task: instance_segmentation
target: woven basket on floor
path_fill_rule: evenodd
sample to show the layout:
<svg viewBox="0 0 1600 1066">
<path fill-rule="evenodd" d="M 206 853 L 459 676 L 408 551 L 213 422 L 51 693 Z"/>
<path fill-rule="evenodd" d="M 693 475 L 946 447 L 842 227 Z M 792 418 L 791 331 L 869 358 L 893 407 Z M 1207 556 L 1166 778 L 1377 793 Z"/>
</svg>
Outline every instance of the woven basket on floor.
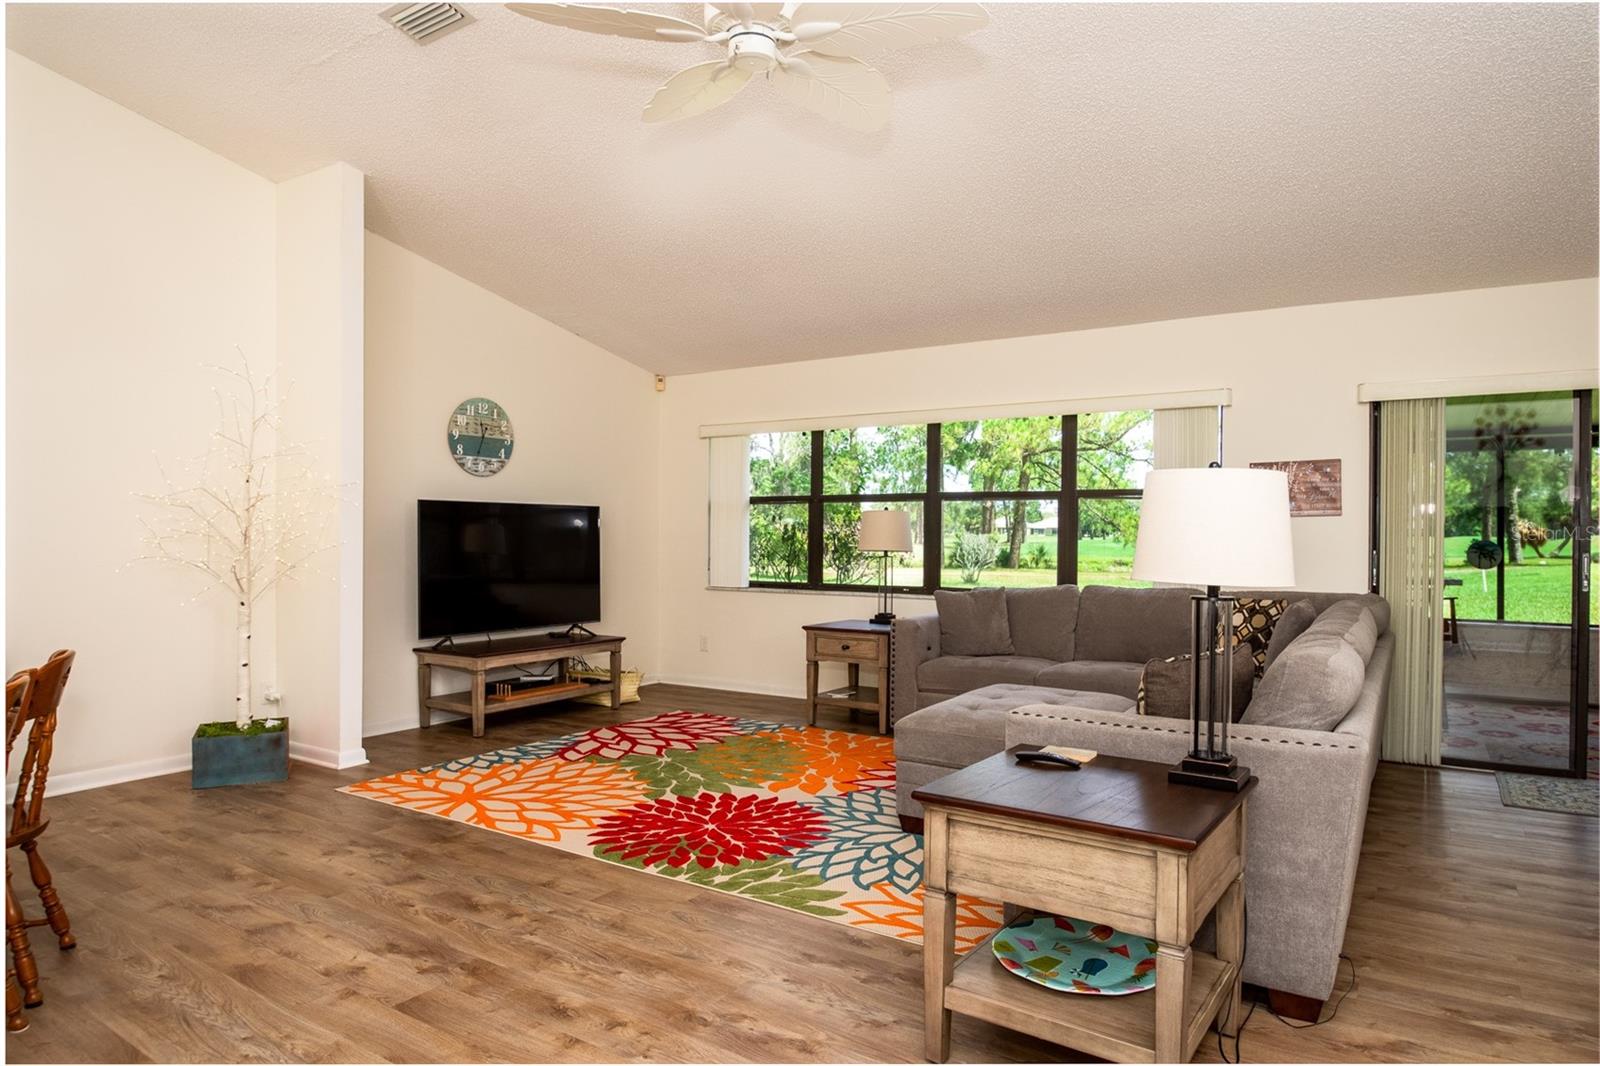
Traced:
<svg viewBox="0 0 1600 1066">
<path fill-rule="evenodd" d="M 594 681 L 610 683 L 610 669 L 595 668 L 582 658 L 568 659 L 567 677 L 571 680 Z M 643 677 L 642 670 L 625 669 L 621 671 L 620 703 L 640 702 L 639 690 Z M 609 687 L 575 697 L 573 702 L 581 702 L 604 706 L 610 706 L 610 696 Z"/>
</svg>

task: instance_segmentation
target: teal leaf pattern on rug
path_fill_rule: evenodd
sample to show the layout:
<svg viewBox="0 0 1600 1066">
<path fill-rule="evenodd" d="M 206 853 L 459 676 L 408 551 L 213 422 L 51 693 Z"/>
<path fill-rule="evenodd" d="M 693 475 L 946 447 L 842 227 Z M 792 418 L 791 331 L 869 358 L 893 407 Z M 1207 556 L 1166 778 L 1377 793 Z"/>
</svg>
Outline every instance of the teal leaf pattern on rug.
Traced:
<svg viewBox="0 0 1600 1066">
<path fill-rule="evenodd" d="M 788 723 L 773 721 L 758 720 L 741 718 L 734 718 L 736 730 L 741 733 L 754 734 L 775 732 L 791 727 Z"/>
<path fill-rule="evenodd" d="M 819 796 L 807 802 L 827 818 L 830 830 L 828 839 L 797 854 L 792 861 L 797 869 L 813 872 L 825 881 L 848 876 L 856 886 L 866 889 L 884 881 L 909 894 L 922 883 L 921 838 L 904 832 L 899 825 L 892 789 L 868 789 L 839 795 Z"/>
<path fill-rule="evenodd" d="M 759 787 L 769 781 L 787 776 L 806 764 L 806 752 L 768 733 L 751 733 L 730 739 L 722 743 L 689 750 L 674 750 L 655 755 L 628 756 L 619 761 L 621 766 L 633 772 L 649 788 L 645 798 L 654 799 L 666 794 L 688 797 L 704 792 L 728 793 L 733 787 Z"/>
<path fill-rule="evenodd" d="M 846 893 L 823 887 L 823 878 L 796 870 L 791 863 L 778 859 L 749 863 L 721 865 L 706 869 L 696 866 L 672 867 L 661 865 L 647 867 L 641 859 L 624 860 L 597 847 L 595 857 L 624 866 L 682 880 L 698 886 L 741 895 L 820 917 L 841 917 L 846 911 L 823 905 Z"/>
<path fill-rule="evenodd" d="M 523 762 L 547 757 L 569 745 L 572 740 L 572 736 L 563 736 L 445 761 L 421 768 L 420 772 L 481 770 L 503 765 Z"/>
</svg>

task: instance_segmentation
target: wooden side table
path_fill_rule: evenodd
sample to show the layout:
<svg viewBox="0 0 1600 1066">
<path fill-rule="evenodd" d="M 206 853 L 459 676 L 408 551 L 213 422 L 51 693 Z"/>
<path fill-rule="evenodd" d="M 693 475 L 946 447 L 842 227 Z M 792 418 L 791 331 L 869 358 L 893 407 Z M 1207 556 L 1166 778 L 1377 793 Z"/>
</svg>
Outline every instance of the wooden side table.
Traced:
<svg viewBox="0 0 1600 1066">
<path fill-rule="evenodd" d="M 1122 1062 L 1186 1062 L 1215 1019 L 1224 1035 L 1236 1036 L 1240 1021 L 1246 803 L 1254 778 L 1237 794 L 1168 783 L 1166 765 L 1101 755 L 1079 771 L 1031 768 L 1014 763 L 1012 749 L 933 782 L 912 794 L 925 806 L 924 970 L 926 1058 L 937 1063 L 948 1059 L 951 1014 L 966 1014 L 1110 1060 Z M 1155 987 L 1152 991 L 1117 997 L 1065 994 L 1027 982 L 1004 970 L 985 942 L 956 963 L 954 956 L 954 895 L 964 894 L 1005 903 L 1008 919 L 1025 907 L 1105 925 L 1158 942 Z M 1193 937 L 1214 906 L 1218 942 L 1215 955 L 1191 948 Z"/>
<path fill-rule="evenodd" d="M 815 725 L 819 705 L 877 712 L 880 735 L 888 732 L 891 626 L 860 619 L 850 619 L 803 626 L 807 648 L 807 697 L 808 723 Z M 818 692 L 819 667 L 821 662 L 839 662 L 847 665 L 848 683 L 846 687 Z M 876 686 L 862 686 L 860 679 L 860 669 L 863 664 L 876 669 Z"/>
</svg>

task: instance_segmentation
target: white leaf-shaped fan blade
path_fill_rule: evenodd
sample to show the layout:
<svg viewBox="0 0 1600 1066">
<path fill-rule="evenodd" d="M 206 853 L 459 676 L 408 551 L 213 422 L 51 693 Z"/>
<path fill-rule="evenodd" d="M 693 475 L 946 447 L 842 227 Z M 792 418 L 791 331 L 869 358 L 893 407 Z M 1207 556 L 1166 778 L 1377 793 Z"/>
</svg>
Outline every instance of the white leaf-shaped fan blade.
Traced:
<svg viewBox="0 0 1600 1066">
<path fill-rule="evenodd" d="M 773 83 L 783 95 L 801 106 L 852 129 L 869 132 L 882 128 L 891 113 L 890 90 L 887 82 L 879 72 L 859 60 L 807 51 L 789 55 L 790 65 L 775 67 L 771 73 Z"/>
<path fill-rule="evenodd" d="M 698 115 L 727 102 L 743 88 L 750 76 L 748 71 L 729 65 L 726 60 L 715 60 L 688 68 L 675 75 L 659 88 L 643 112 L 644 121 L 651 123 L 672 121 Z"/>
<path fill-rule="evenodd" d="M 802 3 L 793 11 L 790 20 L 794 32 L 804 40 L 803 29 L 809 23 L 840 23 L 838 31 L 809 40 L 809 47 L 814 51 L 840 56 L 869 59 L 890 51 L 940 41 L 982 28 L 989 20 L 986 10 L 977 3 L 861 4 L 833 3 Z"/>
<path fill-rule="evenodd" d="M 709 6 L 734 18 L 742 21 L 747 13 L 753 20 L 768 21 L 777 19 L 782 13 L 784 3 L 755 3 L 745 4 L 723 3 L 714 3 Z"/>
<path fill-rule="evenodd" d="M 505 7 L 520 15 L 554 25 L 595 33 L 650 40 L 701 40 L 707 34 L 703 27 L 676 17 L 649 12 L 577 4 L 555 3 L 511 3 Z M 659 34 L 660 30 L 668 31 L 670 37 Z"/>
</svg>

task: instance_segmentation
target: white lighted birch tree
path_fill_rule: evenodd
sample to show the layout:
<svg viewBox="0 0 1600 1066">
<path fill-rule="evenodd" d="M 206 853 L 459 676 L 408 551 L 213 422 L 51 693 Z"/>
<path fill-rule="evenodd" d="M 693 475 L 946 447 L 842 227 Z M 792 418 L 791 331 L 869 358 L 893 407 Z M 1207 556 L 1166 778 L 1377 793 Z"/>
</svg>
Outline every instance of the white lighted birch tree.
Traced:
<svg viewBox="0 0 1600 1066">
<path fill-rule="evenodd" d="M 252 697 L 253 625 L 257 603 L 284 580 L 304 569 L 314 556 L 335 546 L 327 531 L 335 490 L 330 478 L 314 478 L 305 469 L 305 449 L 280 443 L 282 401 L 271 374 L 258 378 L 242 350 L 236 349 L 239 367 L 204 366 L 231 379 L 228 389 L 214 388 L 218 423 L 205 454 L 185 462 L 176 479 L 158 459 L 164 490 L 138 494 L 153 505 L 153 515 L 144 518 L 147 552 L 140 559 L 175 565 L 205 576 L 208 584 L 194 598 L 220 587 L 234 602 L 236 630 L 235 724 L 243 731 L 255 717 Z"/>
</svg>

